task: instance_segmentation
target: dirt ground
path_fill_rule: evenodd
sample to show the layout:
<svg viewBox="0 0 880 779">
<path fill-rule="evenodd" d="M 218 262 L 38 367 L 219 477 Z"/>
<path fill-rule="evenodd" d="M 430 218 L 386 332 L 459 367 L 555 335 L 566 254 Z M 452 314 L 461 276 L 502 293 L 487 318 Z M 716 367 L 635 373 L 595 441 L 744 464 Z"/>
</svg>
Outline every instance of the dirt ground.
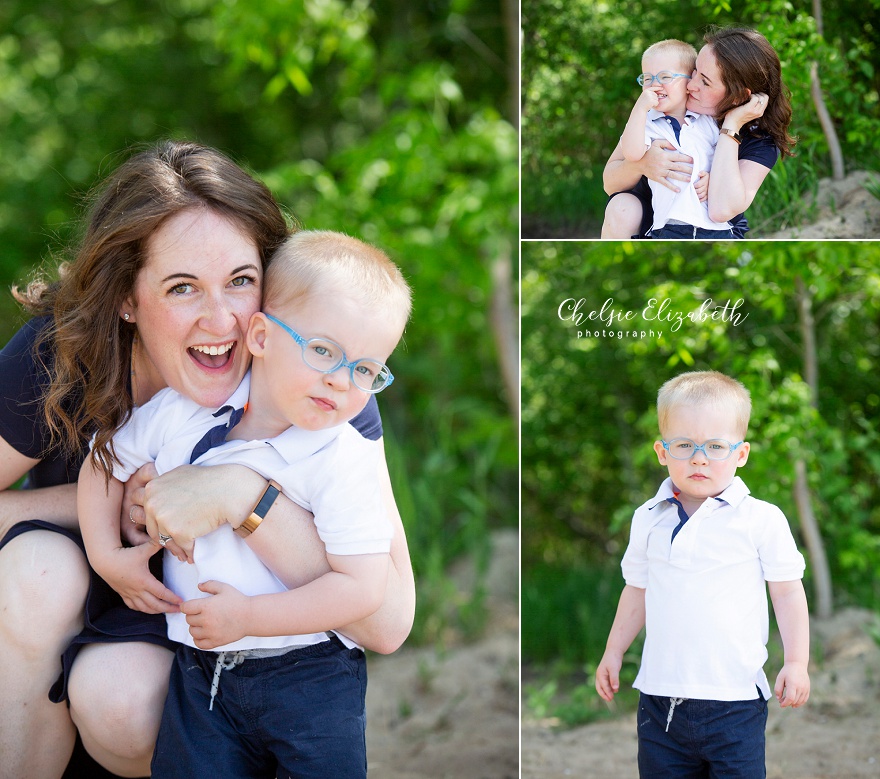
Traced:
<svg viewBox="0 0 880 779">
<path fill-rule="evenodd" d="M 816 200 L 818 211 L 816 218 L 811 224 L 781 231 L 761 238 L 782 239 L 875 239 L 880 237 L 880 200 L 865 190 L 865 184 L 871 179 L 880 180 L 880 175 L 863 171 L 849 173 L 844 180 L 836 182 L 830 179 L 820 180 Z"/>
<path fill-rule="evenodd" d="M 519 776 L 519 717 L 518 536 L 514 530 L 493 535 L 493 556 L 487 580 L 491 618 L 482 638 L 474 643 L 445 647 L 441 652 L 431 648 L 403 648 L 390 657 L 371 656 L 368 661 L 367 730 L 369 775 L 382 779 L 515 779 Z M 473 577 L 463 570 L 459 587 L 472 586 Z"/>
<path fill-rule="evenodd" d="M 799 710 L 782 710 L 772 700 L 767 729 L 767 779 L 863 779 L 880 777 L 880 648 L 869 632 L 877 632 L 877 621 L 868 611 L 844 610 L 827 622 L 812 622 L 812 643 L 811 696 L 807 705 Z M 565 776 L 586 779 L 637 779 L 636 758 L 637 750 L 635 716 L 629 715 L 615 721 L 595 724 L 564 731 L 554 729 L 551 724 L 525 718 L 522 739 L 522 779 L 560 779 Z M 767 671 L 772 684 L 776 673 Z"/>
</svg>

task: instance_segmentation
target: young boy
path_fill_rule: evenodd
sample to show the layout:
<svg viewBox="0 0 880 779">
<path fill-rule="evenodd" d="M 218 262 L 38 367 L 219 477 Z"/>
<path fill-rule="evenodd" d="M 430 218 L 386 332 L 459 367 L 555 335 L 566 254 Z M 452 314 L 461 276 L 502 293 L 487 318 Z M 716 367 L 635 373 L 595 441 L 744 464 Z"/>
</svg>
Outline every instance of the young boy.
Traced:
<svg viewBox="0 0 880 779">
<path fill-rule="evenodd" d="M 642 73 L 637 79 L 643 90 L 633 108 L 621 138 L 621 149 L 626 161 L 639 161 L 654 140 L 665 139 L 694 159 L 692 186 L 683 186 L 678 193 L 654 181 L 650 181 L 654 219 L 649 235 L 653 238 L 734 238 L 730 223 L 710 220 L 707 201 L 709 173 L 720 131 L 714 118 L 685 110 L 688 98 L 687 85 L 695 67 L 697 53 L 693 47 L 682 41 L 670 39 L 653 44 L 642 55 Z"/>
<path fill-rule="evenodd" d="M 657 408 L 662 439 L 653 444 L 659 460 L 670 472 L 655 496 L 636 510 L 622 567 L 626 583 L 596 677 L 596 690 L 608 702 L 618 690 L 623 655 L 644 625 L 647 633 L 635 687 L 641 691 L 638 722 L 640 776 L 646 779 L 680 779 L 695 776 L 765 777 L 764 737 L 770 688 L 762 667 L 767 658 L 768 618 L 765 584 L 767 580 L 784 647 L 785 659 L 774 688 L 781 706 L 801 707 L 809 698 L 809 630 L 807 604 L 801 580 L 805 565 L 780 509 L 753 497 L 735 471 L 748 460 L 750 445 L 745 439 L 751 407 L 749 392 L 738 382 L 718 372 L 687 372 L 665 383 L 659 390 Z"/>
<path fill-rule="evenodd" d="M 227 524 L 195 541 L 192 564 L 165 552 L 164 583 L 183 600 L 179 613 L 167 614 L 169 636 L 183 644 L 177 652 L 152 767 L 154 777 L 276 777 L 366 776 L 364 695 L 366 682 L 363 651 L 344 636 L 323 632 L 367 617 L 383 602 L 392 532 L 379 493 L 377 466 L 380 442 L 368 440 L 346 423 L 363 409 L 371 394 L 382 390 L 394 380 L 384 363 L 400 339 L 411 308 L 410 290 L 396 266 L 381 252 L 348 236 L 326 232 L 299 232 L 278 250 L 266 273 L 263 311 L 252 316 L 246 339 L 253 361 L 250 374 L 220 410 L 202 408 L 168 388 L 134 412 L 112 441 L 119 462 L 108 485 L 96 468 L 82 468 L 78 493 L 82 531 L 90 559 L 113 553 L 121 546 L 118 525 L 124 479 L 153 458 L 160 474 L 182 463 L 242 462 L 272 481 L 248 520 L 235 530 Z M 302 587 L 288 591 L 245 543 L 280 491 L 313 513 L 332 571 Z"/>
</svg>

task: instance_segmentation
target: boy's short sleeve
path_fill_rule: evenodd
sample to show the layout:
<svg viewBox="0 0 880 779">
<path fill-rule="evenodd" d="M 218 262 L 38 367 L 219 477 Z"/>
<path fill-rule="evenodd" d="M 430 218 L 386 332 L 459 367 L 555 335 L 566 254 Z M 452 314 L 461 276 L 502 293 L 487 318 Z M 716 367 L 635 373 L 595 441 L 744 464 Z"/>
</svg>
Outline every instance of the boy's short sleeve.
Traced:
<svg viewBox="0 0 880 779">
<path fill-rule="evenodd" d="M 765 510 L 761 527 L 762 531 L 758 540 L 758 550 L 765 581 L 790 581 L 802 578 L 805 570 L 805 559 L 797 547 L 785 516 L 779 508 L 769 503 L 762 503 Z"/>
<path fill-rule="evenodd" d="M 648 581 L 648 565 L 647 546 L 649 522 L 648 523 L 647 509 L 643 506 L 637 510 L 634 514 L 631 526 L 629 542 L 621 563 L 621 567 L 624 579 L 627 585 L 643 589 L 647 587 Z"/>
</svg>

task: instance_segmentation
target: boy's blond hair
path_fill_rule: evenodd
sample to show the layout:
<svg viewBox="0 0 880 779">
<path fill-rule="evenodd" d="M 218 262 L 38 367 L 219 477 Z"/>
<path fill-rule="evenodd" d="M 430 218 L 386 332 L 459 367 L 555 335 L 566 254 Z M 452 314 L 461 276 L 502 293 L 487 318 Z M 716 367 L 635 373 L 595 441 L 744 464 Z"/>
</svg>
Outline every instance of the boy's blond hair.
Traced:
<svg viewBox="0 0 880 779">
<path fill-rule="evenodd" d="M 697 55 L 696 49 L 691 45 L 683 41 L 675 39 L 667 39 L 654 43 L 643 52 L 642 59 L 650 55 L 668 52 L 678 55 L 682 71 L 687 75 L 691 74 L 695 68 Z"/>
<path fill-rule="evenodd" d="M 665 433 L 670 413 L 674 407 L 686 405 L 692 406 L 708 404 L 733 411 L 738 434 L 745 440 L 751 409 L 751 401 L 749 391 L 738 381 L 717 371 L 695 371 L 681 374 L 665 382 L 660 388 L 657 401 L 658 423 L 661 433 Z"/>
<path fill-rule="evenodd" d="M 381 250 L 345 234 L 329 231 L 300 231 L 289 237 L 274 254 L 265 275 L 264 288 L 264 311 L 295 304 L 298 299 L 320 292 L 353 296 L 363 301 L 366 307 L 398 321 L 402 333 L 411 312 L 411 291 L 400 270 Z"/>
</svg>

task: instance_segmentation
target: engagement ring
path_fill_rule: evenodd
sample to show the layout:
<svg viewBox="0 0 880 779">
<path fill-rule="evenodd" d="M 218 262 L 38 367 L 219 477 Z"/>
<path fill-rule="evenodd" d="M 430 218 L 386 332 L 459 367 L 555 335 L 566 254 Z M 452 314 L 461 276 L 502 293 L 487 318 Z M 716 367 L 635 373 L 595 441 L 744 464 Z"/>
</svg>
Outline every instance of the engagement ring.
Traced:
<svg viewBox="0 0 880 779">
<path fill-rule="evenodd" d="M 158 543 L 164 547 L 169 540 L 173 537 L 166 535 L 160 533 L 158 537 Z"/>
</svg>

